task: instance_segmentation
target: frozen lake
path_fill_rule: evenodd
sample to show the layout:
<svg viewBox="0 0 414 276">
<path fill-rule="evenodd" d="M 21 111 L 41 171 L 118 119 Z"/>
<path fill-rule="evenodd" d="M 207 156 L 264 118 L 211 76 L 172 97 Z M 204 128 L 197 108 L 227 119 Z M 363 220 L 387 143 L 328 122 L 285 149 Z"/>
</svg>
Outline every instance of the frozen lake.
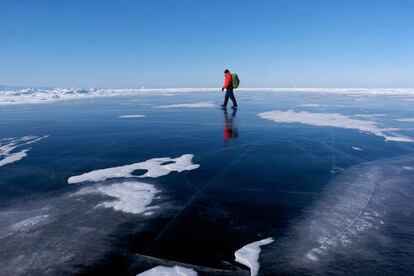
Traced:
<svg viewBox="0 0 414 276">
<path fill-rule="evenodd" d="M 292 273 L 319 274 L 411 274 L 414 270 L 414 128 L 414 93 L 352 93 L 260 91 L 235 91 L 239 106 L 238 112 L 219 110 L 223 95 L 220 91 L 146 93 L 56 101 L 40 104 L 24 93 L 26 104 L 0 105 L 0 275 L 55 275 L 79 273 L 93 274 L 134 275 L 147 271 L 146 275 L 155 275 L 154 268 L 161 270 L 176 266 L 175 272 L 204 275 L 270 275 Z M 13 101 L 21 97 L 13 94 Z"/>
</svg>

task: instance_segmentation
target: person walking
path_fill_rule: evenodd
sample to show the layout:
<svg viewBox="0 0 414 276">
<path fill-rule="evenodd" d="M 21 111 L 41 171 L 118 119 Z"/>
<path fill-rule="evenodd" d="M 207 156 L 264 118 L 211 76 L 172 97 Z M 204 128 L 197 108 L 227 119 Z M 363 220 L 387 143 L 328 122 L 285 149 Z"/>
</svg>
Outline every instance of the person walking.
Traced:
<svg viewBox="0 0 414 276">
<path fill-rule="evenodd" d="M 223 92 L 225 88 L 226 90 L 223 106 L 222 104 L 221 106 L 224 110 L 227 106 L 227 105 L 229 98 L 230 98 L 233 104 L 232 109 L 236 110 L 238 108 L 237 106 L 237 102 L 234 95 L 233 90 L 233 79 L 231 74 L 229 70 L 227 68 L 224 72 L 224 74 L 225 80 L 222 89 Z"/>
</svg>

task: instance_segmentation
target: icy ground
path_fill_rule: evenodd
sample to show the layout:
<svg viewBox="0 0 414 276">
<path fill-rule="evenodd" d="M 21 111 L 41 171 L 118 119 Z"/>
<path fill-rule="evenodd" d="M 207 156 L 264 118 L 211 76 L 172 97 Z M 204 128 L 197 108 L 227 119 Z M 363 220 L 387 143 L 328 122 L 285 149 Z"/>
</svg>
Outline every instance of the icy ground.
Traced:
<svg viewBox="0 0 414 276">
<path fill-rule="evenodd" d="M 63 275 L 81 273 L 93 275 L 232 275 L 325 274 L 368 274 L 410 275 L 414 269 L 414 204 L 414 126 L 414 89 L 246 89 L 236 90 L 240 111 L 220 110 L 223 93 L 215 89 L 33 89 L 0 91 L 0 275 Z"/>
</svg>

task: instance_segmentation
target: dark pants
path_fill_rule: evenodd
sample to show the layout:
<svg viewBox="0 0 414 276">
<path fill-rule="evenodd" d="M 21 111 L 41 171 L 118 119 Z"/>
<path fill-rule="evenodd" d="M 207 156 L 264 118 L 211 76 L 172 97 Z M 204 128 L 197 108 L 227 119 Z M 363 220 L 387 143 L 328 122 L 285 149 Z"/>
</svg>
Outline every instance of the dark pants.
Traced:
<svg viewBox="0 0 414 276">
<path fill-rule="evenodd" d="M 226 106 L 227 106 L 227 105 L 229 98 L 230 98 L 232 102 L 234 107 L 237 107 L 237 102 L 234 96 L 233 89 L 233 87 L 228 87 L 230 88 L 227 88 L 224 101 L 223 105 Z"/>
</svg>

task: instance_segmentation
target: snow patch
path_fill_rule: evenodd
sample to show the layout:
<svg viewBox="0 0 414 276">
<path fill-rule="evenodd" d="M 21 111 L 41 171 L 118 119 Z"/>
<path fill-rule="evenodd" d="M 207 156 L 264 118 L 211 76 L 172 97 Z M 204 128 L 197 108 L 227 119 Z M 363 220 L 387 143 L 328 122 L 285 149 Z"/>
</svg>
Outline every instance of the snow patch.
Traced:
<svg viewBox="0 0 414 276">
<path fill-rule="evenodd" d="M 378 113 L 376 114 L 357 114 L 352 116 L 355 117 L 368 118 L 377 117 L 383 117 L 387 115 L 382 113 Z"/>
<path fill-rule="evenodd" d="M 186 268 L 180 266 L 168 267 L 162 266 L 158 266 L 146 271 L 141 273 L 136 276 L 144 276 L 194 276 L 198 275 L 198 273 L 192 269 Z"/>
<path fill-rule="evenodd" d="M 177 104 L 165 105 L 154 106 L 157 108 L 211 108 L 215 107 L 215 104 L 213 102 L 209 101 L 206 102 L 190 103 Z"/>
<path fill-rule="evenodd" d="M 299 106 L 306 107 L 326 107 L 329 105 L 319 104 L 302 104 Z"/>
<path fill-rule="evenodd" d="M 12 225 L 11 228 L 14 230 L 19 231 L 23 231 L 34 226 L 38 224 L 46 221 L 49 217 L 49 215 L 41 215 L 26 219 L 25 219 Z"/>
<path fill-rule="evenodd" d="M 260 248 L 261 246 L 269 244 L 273 242 L 273 238 L 269 238 L 265 239 L 248 244 L 243 247 L 235 252 L 235 261 L 236 261 L 250 268 L 251 274 L 253 276 L 257 275 L 260 266 L 259 265 L 259 257 L 261 250 Z"/>
<path fill-rule="evenodd" d="M 142 118 L 147 116 L 144 115 L 123 115 L 119 116 L 119 118 Z"/>
<path fill-rule="evenodd" d="M 69 184 L 79 183 L 88 181 L 93 182 L 97 182 L 112 178 L 130 178 L 137 177 L 141 178 L 148 177 L 156 178 L 162 176 L 167 175 L 171 172 L 179 172 L 196 169 L 200 167 L 200 165 L 192 163 L 193 154 L 185 154 L 176 158 L 163 157 L 165 158 L 155 158 L 142 162 L 121 166 L 104 169 L 96 170 L 77 176 L 73 176 L 68 179 Z M 137 170 L 147 170 L 147 172 L 138 176 L 131 174 Z"/>
<path fill-rule="evenodd" d="M 303 111 L 297 112 L 293 110 L 283 111 L 276 111 L 278 110 L 260 113 L 257 115 L 264 119 L 279 123 L 298 123 L 315 126 L 328 127 L 334 127 L 348 129 L 356 129 L 364 132 L 373 134 L 377 136 L 384 137 L 386 141 L 414 142 L 411 138 L 396 134 L 390 131 L 390 129 L 380 127 L 376 121 L 355 119 L 338 113 L 315 113 Z"/>
<path fill-rule="evenodd" d="M 402 122 L 414 122 L 414 118 L 402 118 L 398 119 L 394 119 L 397 121 Z"/>
<path fill-rule="evenodd" d="M 83 188 L 74 195 L 99 194 L 113 198 L 113 200 L 104 201 L 96 206 L 97 207 L 111 208 L 117 211 L 121 211 L 126 213 L 151 215 L 152 214 L 151 210 L 158 208 L 158 206 L 149 206 L 152 202 L 158 192 L 159 192 L 153 185 L 140 182 L 129 182 L 116 183 L 106 186 L 102 185 Z"/>
<path fill-rule="evenodd" d="M 20 160 L 27 156 L 28 151 L 32 148 L 26 146 L 37 142 L 49 136 L 38 137 L 36 136 L 25 136 L 20 138 L 8 138 L 0 139 L 0 167 Z M 26 147 L 24 150 L 20 148 Z M 18 151 L 16 149 L 21 149 Z"/>
</svg>

